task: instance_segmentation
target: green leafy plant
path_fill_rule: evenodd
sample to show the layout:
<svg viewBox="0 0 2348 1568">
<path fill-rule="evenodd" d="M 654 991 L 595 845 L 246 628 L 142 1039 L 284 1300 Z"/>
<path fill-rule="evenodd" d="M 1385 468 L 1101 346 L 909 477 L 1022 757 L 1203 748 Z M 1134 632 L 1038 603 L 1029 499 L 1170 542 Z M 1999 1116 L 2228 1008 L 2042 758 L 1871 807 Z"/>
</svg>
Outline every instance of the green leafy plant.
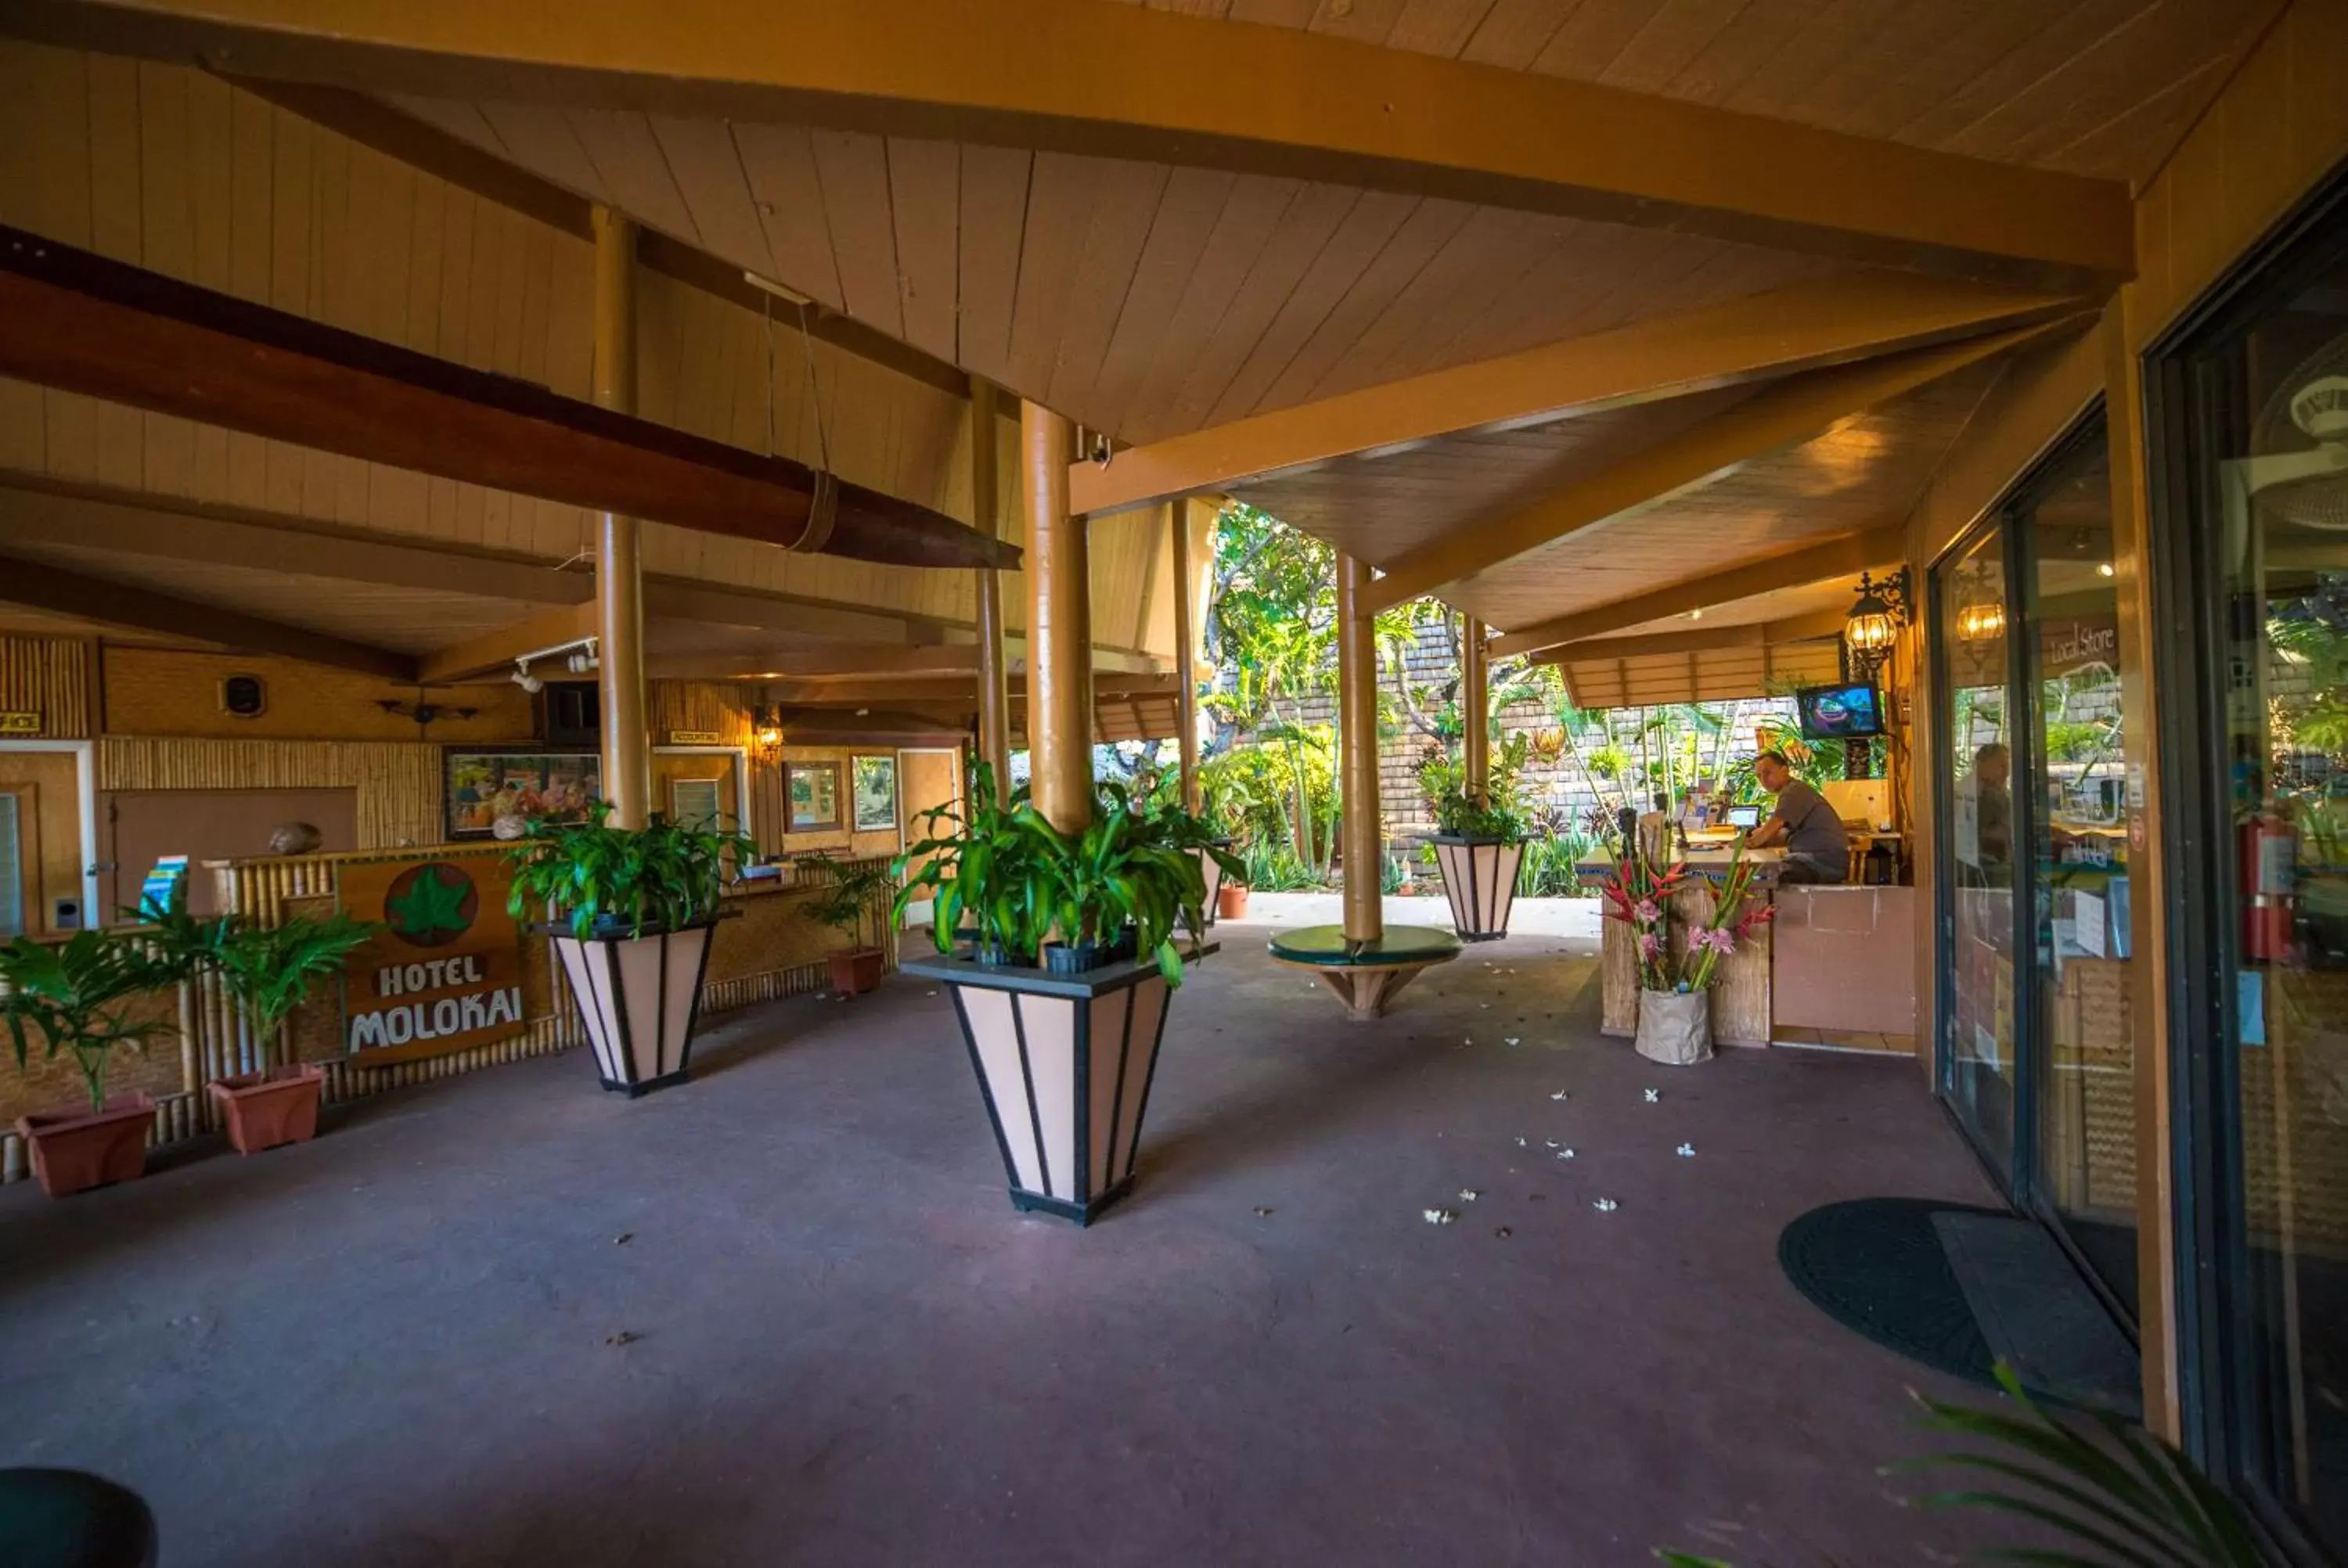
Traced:
<svg viewBox="0 0 2348 1568">
<path fill-rule="evenodd" d="M 641 831 L 609 826 L 609 803 L 596 802 L 586 822 L 561 824 L 541 820 L 530 822 L 526 837 L 510 851 L 516 866 L 509 907 L 517 917 L 541 907 L 581 938 L 623 929 L 633 938 L 653 930 L 674 930 L 709 919 L 716 914 L 730 866 L 756 859 L 757 845 L 744 835 L 675 824 L 659 815 Z"/>
<path fill-rule="evenodd" d="M 1418 772 L 1420 784 L 1433 809 L 1438 832 L 1445 835 L 1498 840 L 1507 844 L 1520 844 L 1529 836 L 1525 819 L 1516 802 L 1517 784 L 1529 742 L 1521 734 L 1514 737 L 1493 756 L 1485 791 L 1476 792 L 1468 787 L 1464 764 L 1439 745 L 1429 745 L 1423 753 Z"/>
<path fill-rule="evenodd" d="M 324 917 L 294 914 L 274 926 L 264 926 L 236 915 L 199 921 L 180 909 L 165 910 L 150 906 L 138 913 L 151 924 L 150 938 L 156 949 L 189 972 L 215 971 L 240 1011 L 266 1066 L 281 1040 L 285 1024 L 322 980 L 341 971 L 352 954 L 382 928 L 342 911 Z M 434 880 L 427 877 L 417 879 L 418 888 Z"/>
<path fill-rule="evenodd" d="M 1184 963 L 1173 938 L 1179 927 L 1203 929 L 1204 877 L 1193 845 L 1170 843 L 1171 818 L 1139 812 L 1121 784 L 1100 784 L 1093 821 L 1077 834 L 1062 834 L 1030 805 L 1019 812 L 1018 823 L 1029 835 L 1045 882 L 1049 927 L 1066 943 L 1080 947 L 1130 924 L 1136 930 L 1138 951 L 1154 955 L 1169 985 L 1179 985 Z"/>
<path fill-rule="evenodd" d="M 2132 1423 L 2101 1411 L 2082 1418 L 2085 1430 L 2059 1419 L 2033 1401 L 2012 1369 L 2000 1362 L 1993 1372 L 2013 1409 L 1974 1408 L 1919 1396 L 1924 1429 L 1987 1446 L 1925 1457 L 1890 1468 L 1889 1474 L 1955 1467 L 1995 1478 L 1987 1486 L 1932 1493 L 1920 1500 L 1925 1506 L 1982 1509 L 2024 1520 L 2063 1540 L 2063 1547 L 1998 1547 L 1982 1557 L 2054 1568 L 2273 1568 L 2240 1505 L 2207 1479 L 2183 1453 Z M 1730 1568 L 1724 1560 L 1659 1550 L 1655 1555 L 1673 1568 Z"/>
<path fill-rule="evenodd" d="M 896 884 L 890 867 L 875 862 L 826 862 L 821 863 L 826 879 L 820 890 L 803 906 L 808 917 L 844 934 L 854 945 L 862 942 L 865 919 L 876 907 L 884 892 L 893 893 Z"/>
<path fill-rule="evenodd" d="M 191 972 L 185 958 L 126 934 L 83 929 L 62 943 L 43 943 L 23 936 L 0 948 L 0 1018 L 5 1020 L 20 1071 L 27 1065 L 31 1035 L 39 1034 L 46 1060 L 63 1050 L 71 1053 L 83 1077 L 92 1112 L 104 1110 L 106 1079 L 116 1047 L 142 1050 L 147 1037 L 177 1027 L 174 1020 L 129 1018 L 129 1008 L 147 994 L 176 985 Z"/>
<path fill-rule="evenodd" d="M 967 805 L 945 804 L 921 815 L 926 836 L 898 856 L 891 873 L 901 883 L 892 908 L 901 920 L 910 905 L 926 897 L 933 900 L 932 936 L 939 952 L 951 953 L 957 932 L 974 934 L 981 951 L 1006 961 L 1033 962 L 1048 923 L 1049 886 L 1035 835 L 1022 825 L 1021 814 L 1030 810 L 1028 789 L 1023 785 L 1003 797 L 991 768 L 983 762 L 972 767 Z"/>
</svg>

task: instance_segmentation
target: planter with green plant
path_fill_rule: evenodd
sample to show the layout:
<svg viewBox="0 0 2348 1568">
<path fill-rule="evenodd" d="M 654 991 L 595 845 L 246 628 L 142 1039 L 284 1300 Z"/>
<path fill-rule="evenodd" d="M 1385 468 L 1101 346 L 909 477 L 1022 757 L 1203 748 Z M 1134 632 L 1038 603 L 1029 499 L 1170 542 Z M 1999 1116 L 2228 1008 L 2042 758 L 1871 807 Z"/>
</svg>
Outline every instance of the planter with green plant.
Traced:
<svg viewBox="0 0 2348 1568">
<path fill-rule="evenodd" d="M 968 811 L 932 813 L 933 836 L 908 849 L 898 868 L 927 856 L 897 894 L 897 913 L 924 895 L 935 899 L 938 958 L 905 962 L 904 971 L 942 982 L 952 997 L 1017 1207 L 1087 1223 L 1128 1191 L 1171 990 L 1180 984 L 1186 956 L 1177 933 L 1202 926 L 1203 882 L 1198 856 L 1159 819 L 1138 810 L 1120 787 L 1103 789 L 1093 823 L 1078 834 L 1061 834 L 1018 791 L 1001 801 L 984 767 L 975 769 Z M 1108 960 L 1101 948 L 1130 928 L 1138 958 Z M 952 957 L 963 922 L 969 922 L 981 957 Z"/>
<path fill-rule="evenodd" d="M 155 922 L 153 938 L 159 949 L 184 962 L 191 972 L 214 972 L 242 1019 L 257 1068 L 207 1084 L 209 1097 L 221 1108 L 231 1143 L 242 1155 L 315 1137 L 324 1072 L 317 1064 L 300 1062 L 283 1049 L 286 1024 L 323 980 L 341 972 L 352 954 L 372 938 L 377 927 L 343 912 L 322 917 L 296 914 L 270 927 L 233 915 L 199 921 L 180 911 L 162 916 L 150 909 L 142 916 Z"/>
<path fill-rule="evenodd" d="M 745 835 L 680 825 L 657 816 L 643 830 L 610 826 L 608 804 L 596 803 L 586 823 L 534 823 L 510 853 L 516 865 L 509 907 L 518 917 L 542 912 L 545 921 L 531 927 L 549 936 L 588 1036 L 604 1088 L 633 1097 L 685 1081 L 715 924 L 721 916 L 722 889 L 737 866 L 756 862 L 757 845 Z"/>
<path fill-rule="evenodd" d="M 832 990 L 846 999 L 877 989 L 885 972 L 886 954 L 882 947 L 864 941 L 867 919 L 875 917 L 877 901 L 896 886 L 889 867 L 873 862 L 824 863 L 823 874 L 827 879 L 804 907 L 809 917 L 842 934 L 850 946 L 826 954 Z"/>
<path fill-rule="evenodd" d="M 141 1050 L 148 1037 L 177 1028 L 174 1019 L 134 1016 L 138 1004 L 156 991 L 174 987 L 191 972 L 184 959 L 128 935 L 84 929 L 62 942 L 42 942 L 22 936 L 0 948 L 0 1020 L 5 1020 L 19 1069 L 26 1068 L 32 1038 L 40 1038 L 46 1060 L 65 1052 L 74 1059 L 85 1083 L 87 1104 L 20 1116 L 15 1127 L 30 1146 L 34 1173 L 53 1198 L 142 1175 L 145 1144 L 154 1119 L 154 1101 L 143 1091 L 108 1097 L 105 1085 L 113 1052 L 119 1046 Z"/>
<path fill-rule="evenodd" d="M 1233 851 L 1233 841 L 1217 827 L 1211 809 L 1197 815 L 1188 811 L 1176 799 L 1155 803 L 1148 813 L 1150 832 L 1160 845 L 1194 856 L 1202 879 L 1201 924 L 1197 930 L 1211 927 L 1219 917 L 1221 889 L 1228 884 L 1238 884 L 1241 909 L 1243 914 L 1245 866 Z"/>
<path fill-rule="evenodd" d="M 1430 836 L 1458 937 L 1464 941 L 1495 940 L 1508 935 L 1527 836 L 1524 817 L 1514 804 L 1514 769 L 1506 752 L 1494 762 L 1489 787 L 1479 794 L 1468 788 L 1462 766 L 1433 746 L 1420 769 L 1420 781 L 1436 815 L 1437 832 Z"/>
</svg>

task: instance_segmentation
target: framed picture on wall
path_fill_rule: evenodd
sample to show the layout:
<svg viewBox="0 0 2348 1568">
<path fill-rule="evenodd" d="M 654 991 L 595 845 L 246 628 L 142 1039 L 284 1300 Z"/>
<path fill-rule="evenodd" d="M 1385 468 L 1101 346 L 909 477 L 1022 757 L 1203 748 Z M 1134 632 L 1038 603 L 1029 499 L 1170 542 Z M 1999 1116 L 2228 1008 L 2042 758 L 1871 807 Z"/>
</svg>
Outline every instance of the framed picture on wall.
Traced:
<svg viewBox="0 0 2348 1568">
<path fill-rule="evenodd" d="M 444 753 L 446 817 L 449 839 L 491 837 L 501 819 L 521 824 L 537 819 L 561 823 L 585 821 L 590 804 L 600 796 L 600 759 L 597 753 L 449 748 Z"/>
<path fill-rule="evenodd" d="M 899 826 L 896 761 L 894 754 L 859 754 L 853 757 L 853 826 L 858 833 L 895 832 Z"/>
<path fill-rule="evenodd" d="M 829 762 L 812 763 L 787 762 L 784 766 L 788 817 L 787 832 L 834 831 L 841 827 L 839 764 Z"/>
</svg>

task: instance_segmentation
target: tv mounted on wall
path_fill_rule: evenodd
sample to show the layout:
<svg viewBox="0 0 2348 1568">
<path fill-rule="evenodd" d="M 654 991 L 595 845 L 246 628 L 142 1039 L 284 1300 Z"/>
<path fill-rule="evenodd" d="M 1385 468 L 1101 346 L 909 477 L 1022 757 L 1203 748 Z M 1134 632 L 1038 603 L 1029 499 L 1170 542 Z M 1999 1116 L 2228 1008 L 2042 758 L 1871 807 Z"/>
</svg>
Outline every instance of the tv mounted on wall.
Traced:
<svg viewBox="0 0 2348 1568">
<path fill-rule="evenodd" d="M 1802 735 L 1806 740 L 1823 741 L 1870 738 L 1882 733 L 1880 707 L 1876 691 L 1870 684 L 1859 683 L 1801 689 L 1795 693 Z"/>
</svg>

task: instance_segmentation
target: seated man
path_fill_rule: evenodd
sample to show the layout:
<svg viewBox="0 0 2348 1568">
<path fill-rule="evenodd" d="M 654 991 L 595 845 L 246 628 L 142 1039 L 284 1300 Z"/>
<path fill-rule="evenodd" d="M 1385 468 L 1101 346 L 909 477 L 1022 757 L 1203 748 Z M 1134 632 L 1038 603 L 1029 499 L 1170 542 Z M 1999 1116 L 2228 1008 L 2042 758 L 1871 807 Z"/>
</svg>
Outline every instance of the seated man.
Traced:
<svg viewBox="0 0 2348 1568">
<path fill-rule="evenodd" d="M 1755 764 L 1756 778 L 1776 800 L 1776 814 L 1748 835 L 1747 845 L 1753 847 L 1784 846 L 1788 852 L 1777 880 L 1784 884 L 1840 885 L 1849 879 L 1848 837 L 1838 815 L 1816 789 L 1795 776 L 1782 753 L 1770 751 L 1760 753 Z"/>
</svg>

